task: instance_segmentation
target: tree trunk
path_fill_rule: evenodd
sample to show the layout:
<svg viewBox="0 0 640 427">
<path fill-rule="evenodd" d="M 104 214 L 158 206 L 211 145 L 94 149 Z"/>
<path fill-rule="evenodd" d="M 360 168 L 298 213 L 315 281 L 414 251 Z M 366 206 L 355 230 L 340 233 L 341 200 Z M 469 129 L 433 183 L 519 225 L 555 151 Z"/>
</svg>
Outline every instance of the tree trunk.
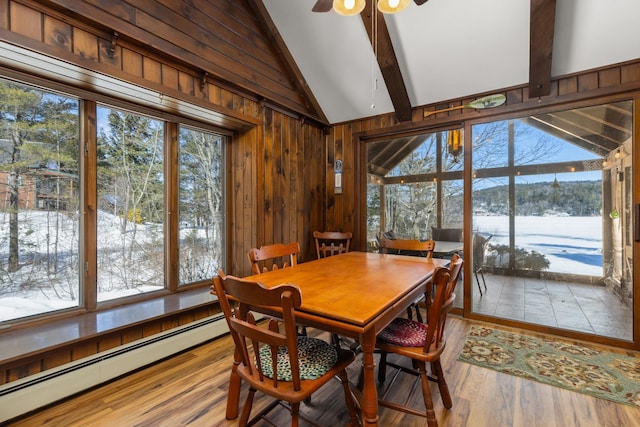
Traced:
<svg viewBox="0 0 640 427">
<path fill-rule="evenodd" d="M 16 171 L 12 171 L 8 178 L 8 188 L 10 195 L 9 204 L 10 208 L 9 221 L 9 247 L 8 270 L 10 272 L 16 272 L 19 268 L 19 238 L 18 215 L 18 187 L 18 175 Z"/>
</svg>

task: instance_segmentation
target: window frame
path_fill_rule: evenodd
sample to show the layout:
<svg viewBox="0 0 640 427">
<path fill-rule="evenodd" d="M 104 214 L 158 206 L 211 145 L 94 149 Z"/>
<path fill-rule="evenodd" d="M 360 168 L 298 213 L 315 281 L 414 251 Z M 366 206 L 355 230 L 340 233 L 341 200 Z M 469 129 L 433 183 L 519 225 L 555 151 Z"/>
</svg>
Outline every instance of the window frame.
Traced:
<svg viewBox="0 0 640 427">
<path fill-rule="evenodd" d="M 164 296 L 209 286 L 209 280 L 203 280 L 178 286 L 178 215 L 170 215 L 178 209 L 177 137 L 179 125 L 221 135 L 224 140 L 222 148 L 224 208 L 226 214 L 228 196 L 227 179 L 230 163 L 228 152 L 235 131 L 218 126 L 219 116 L 208 110 L 209 116 L 205 116 L 203 107 L 175 98 L 162 109 L 151 108 L 144 98 L 138 103 L 78 87 L 0 66 L 0 77 L 6 80 L 78 99 L 79 141 L 78 147 L 79 153 L 80 208 L 81 213 L 79 225 L 79 289 L 78 304 L 72 307 L 11 319 L 0 323 L 22 327 L 48 320 L 110 309 L 123 305 L 134 304 Z M 164 123 L 164 151 L 163 166 L 165 178 L 164 194 L 165 218 L 164 234 L 165 244 L 164 289 L 156 291 L 98 302 L 97 297 L 96 244 L 97 234 L 97 186 L 96 182 L 97 166 L 97 104 L 151 117 Z M 223 234 L 226 240 L 223 244 L 223 255 L 221 268 L 226 268 L 228 247 L 229 225 L 226 221 L 223 225 Z M 95 85 L 99 88 L 111 85 L 114 79 L 97 73 L 92 73 L 97 80 L 103 79 Z M 129 88 L 134 92 L 140 91 L 156 93 L 119 80 L 119 85 Z M 127 94 L 130 99 L 137 99 L 137 94 Z M 162 104 L 163 97 L 157 93 L 158 99 Z M 82 81 L 76 81 L 79 86 L 83 85 Z M 47 62 L 56 60 L 45 58 Z M 210 122 L 201 120 L 206 117 Z M 228 122 L 234 124 L 236 119 Z"/>
</svg>

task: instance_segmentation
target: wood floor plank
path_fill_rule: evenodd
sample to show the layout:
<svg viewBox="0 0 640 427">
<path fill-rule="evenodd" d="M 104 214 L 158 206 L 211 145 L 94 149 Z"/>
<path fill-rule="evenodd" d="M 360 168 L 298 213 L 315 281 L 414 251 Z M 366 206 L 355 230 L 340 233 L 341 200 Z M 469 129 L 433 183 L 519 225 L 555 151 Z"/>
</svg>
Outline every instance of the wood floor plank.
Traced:
<svg viewBox="0 0 640 427">
<path fill-rule="evenodd" d="M 185 426 L 193 427 L 236 426 L 237 420 L 225 420 L 228 377 L 233 354 L 232 340 L 227 336 L 194 348 L 155 364 L 8 423 L 6 427 L 27 426 L 135 427 L 140 426 L 168 427 Z M 611 427 L 640 427 L 640 409 L 618 404 L 456 361 L 472 322 L 468 320 L 453 317 L 447 322 L 448 344 L 443 356 L 443 365 L 453 400 L 452 410 L 444 410 L 436 385 L 432 387 L 436 414 L 440 427 L 536 427 L 583 427 L 588 426 Z M 301 412 L 325 426 L 347 425 L 348 417 L 340 385 L 336 381 L 329 384 L 314 396 L 310 405 L 302 405 Z M 381 426 L 424 427 L 425 419 L 382 408 L 379 413 Z M 288 425 L 290 418 L 285 409 L 281 407 L 273 417 L 277 425 Z M 405 397 L 411 380 L 403 377 L 401 387 L 394 388 L 395 397 Z M 358 359 L 349 370 L 350 380 L 355 385 L 361 364 Z M 260 396 L 253 405 L 257 411 L 267 404 L 268 400 Z M 420 388 L 410 401 L 417 405 L 421 403 Z M 244 389 L 241 396 L 241 403 L 247 393 Z"/>
</svg>

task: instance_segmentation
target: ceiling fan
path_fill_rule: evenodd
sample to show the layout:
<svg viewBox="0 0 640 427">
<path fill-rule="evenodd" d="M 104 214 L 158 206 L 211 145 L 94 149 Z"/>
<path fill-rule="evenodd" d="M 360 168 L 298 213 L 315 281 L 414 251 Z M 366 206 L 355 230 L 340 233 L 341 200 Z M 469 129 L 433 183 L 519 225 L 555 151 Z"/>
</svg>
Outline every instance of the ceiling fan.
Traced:
<svg viewBox="0 0 640 427">
<path fill-rule="evenodd" d="M 334 0 L 318 0 L 315 4 L 312 9 L 313 12 L 329 12 L 334 5 Z M 418 6 L 424 4 L 429 0 L 413 0 Z M 392 0 L 385 0 L 384 3 L 392 3 Z M 395 0 L 398 3 L 403 3 L 403 0 Z M 408 0 L 404 0 L 405 1 L 408 3 Z M 341 3 L 345 2 L 343 0 Z"/>
</svg>

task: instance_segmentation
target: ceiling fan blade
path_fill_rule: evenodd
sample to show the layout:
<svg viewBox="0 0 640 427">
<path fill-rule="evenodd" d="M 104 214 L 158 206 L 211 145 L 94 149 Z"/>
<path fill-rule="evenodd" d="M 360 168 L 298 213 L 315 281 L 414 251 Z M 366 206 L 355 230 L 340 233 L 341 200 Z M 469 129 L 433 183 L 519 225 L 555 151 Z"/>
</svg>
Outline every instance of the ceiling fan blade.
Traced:
<svg viewBox="0 0 640 427">
<path fill-rule="evenodd" d="M 427 2 L 429 0 L 414 0 L 415 3 L 419 6 Z"/>
<path fill-rule="evenodd" d="M 331 0 L 318 0 L 315 4 L 312 9 L 313 12 L 329 12 L 332 8 L 333 1 Z"/>
</svg>

